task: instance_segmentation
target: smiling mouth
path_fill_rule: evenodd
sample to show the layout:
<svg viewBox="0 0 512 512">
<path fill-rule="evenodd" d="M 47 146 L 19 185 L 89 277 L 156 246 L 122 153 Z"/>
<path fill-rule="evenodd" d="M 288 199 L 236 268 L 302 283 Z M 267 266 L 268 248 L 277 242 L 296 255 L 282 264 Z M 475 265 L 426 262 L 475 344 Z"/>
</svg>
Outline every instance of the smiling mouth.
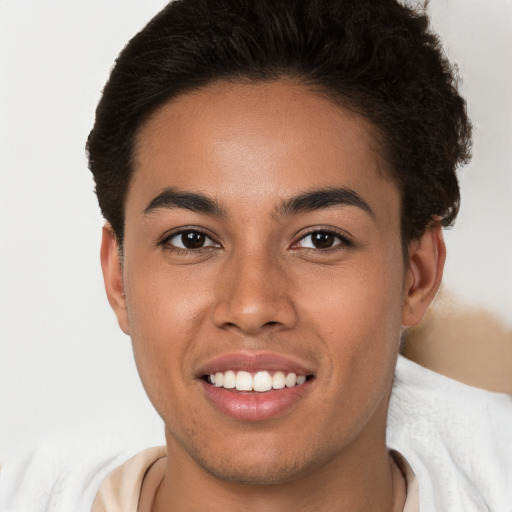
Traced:
<svg viewBox="0 0 512 512">
<path fill-rule="evenodd" d="M 218 372 L 203 376 L 203 379 L 211 385 L 220 388 L 235 391 L 264 393 L 273 390 L 279 390 L 301 386 L 313 378 L 313 375 L 298 375 L 294 372 L 274 371 L 263 371 L 253 372 L 228 370 L 223 372 Z"/>
</svg>

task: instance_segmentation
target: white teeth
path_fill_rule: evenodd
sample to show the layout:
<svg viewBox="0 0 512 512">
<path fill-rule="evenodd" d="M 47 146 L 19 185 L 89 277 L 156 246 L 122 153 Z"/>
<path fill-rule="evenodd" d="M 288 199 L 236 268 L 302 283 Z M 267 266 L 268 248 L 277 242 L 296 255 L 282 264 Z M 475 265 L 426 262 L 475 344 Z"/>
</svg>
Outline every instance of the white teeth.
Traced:
<svg viewBox="0 0 512 512">
<path fill-rule="evenodd" d="M 286 387 L 292 387 L 296 385 L 296 382 L 297 378 L 296 374 L 292 372 L 287 375 L 285 381 Z"/>
<path fill-rule="evenodd" d="M 231 389 L 235 388 L 240 391 L 248 391 L 265 392 L 274 389 L 278 390 L 286 387 L 290 388 L 295 386 L 304 384 L 307 380 L 306 375 L 297 375 L 293 372 L 285 373 L 279 370 L 272 375 L 267 371 L 259 371 L 254 374 L 244 371 L 231 371 L 217 372 L 209 376 L 210 383 L 217 387 L 222 387 L 226 389 Z"/>
<path fill-rule="evenodd" d="M 215 386 L 218 387 L 222 387 L 223 385 L 223 373 L 219 372 L 218 371 L 215 375 Z"/>
<path fill-rule="evenodd" d="M 280 371 L 279 371 L 274 374 L 274 375 L 272 379 L 272 387 L 275 389 L 283 389 L 285 386 L 286 381 L 286 377 L 284 373 Z"/>
<path fill-rule="evenodd" d="M 236 380 L 236 389 L 240 391 L 251 391 L 252 389 L 252 377 L 250 373 L 244 371 L 240 371 L 237 373 Z"/>
<path fill-rule="evenodd" d="M 272 388 L 273 380 L 270 374 L 266 371 L 260 371 L 255 374 L 252 385 L 254 391 L 263 392 L 268 391 Z"/>
<path fill-rule="evenodd" d="M 227 389 L 231 389 L 235 388 L 236 384 L 236 376 L 234 372 L 232 371 L 228 371 L 224 373 L 223 382 L 223 387 Z"/>
</svg>

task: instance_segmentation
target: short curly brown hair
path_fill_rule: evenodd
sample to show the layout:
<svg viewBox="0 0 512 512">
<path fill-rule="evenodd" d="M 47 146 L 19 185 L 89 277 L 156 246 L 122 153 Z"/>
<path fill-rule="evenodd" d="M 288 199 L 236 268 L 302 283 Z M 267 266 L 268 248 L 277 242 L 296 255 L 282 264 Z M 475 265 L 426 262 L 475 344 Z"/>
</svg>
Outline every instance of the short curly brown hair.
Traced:
<svg viewBox="0 0 512 512">
<path fill-rule="evenodd" d="M 429 29 L 426 13 L 388 0 L 177 0 L 167 5 L 148 25 L 129 42 L 117 59 L 96 111 L 96 120 L 87 142 L 89 166 L 94 176 L 99 204 L 105 218 L 112 226 L 121 247 L 123 242 L 125 198 L 133 169 L 132 154 L 136 135 L 145 119 L 159 107 L 177 95 L 217 81 L 266 81 L 291 78 L 317 90 L 368 119 L 376 129 L 381 154 L 401 193 L 401 231 L 404 244 L 420 236 L 433 221 L 448 226 L 452 224 L 459 209 L 460 195 L 455 169 L 470 159 L 471 126 L 467 117 L 465 101 L 459 96 L 457 74 L 443 54 L 439 40 Z"/>
</svg>

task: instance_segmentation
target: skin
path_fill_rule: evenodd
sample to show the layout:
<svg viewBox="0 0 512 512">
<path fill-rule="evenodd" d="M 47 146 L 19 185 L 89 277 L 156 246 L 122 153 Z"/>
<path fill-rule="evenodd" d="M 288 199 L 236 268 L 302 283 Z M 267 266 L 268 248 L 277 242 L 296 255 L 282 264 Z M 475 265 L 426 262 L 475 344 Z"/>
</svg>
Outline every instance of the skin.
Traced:
<svg viewBox="0 0 512 512">
<path fill-rule="evenodd" d="M 432 226 L 408 247 L 409 260 L 405 263 L 400 240 L 400 196 L 374 149 L 376 145 L 367 121 L 290 81 L 261 84 L 215 84 L 174 99 L 159 109 L 139 131 L 135 157 L 135 170 L 127 196 L 123 262 L 119 258 L 115 239 L 108 224 L 103 232 L 102 261 L 108 297 L 123 331 L 131 336 L 137 364 L 146 392 L 165 423 L 169 465 L 152 510 L 191 510 L 350 510 L 381 511 L 402 510 L 405 486 L 385 446 L 386 413 L 402 329 L 419 322 L 439 287 L 445 252 L 440 228 Z M 265 421 L 240 421 L 223 414 L 206 398 L 197 375 L 198 368 L 213 357 L 240 351 L 247 353 L 272 352 L 301 361 L 315 374 L 305 396 L 282 414 Z M 370 207 L 372 214 L 359 206 L 340 204 L 297 212 L 283 211 L 283 201 L 310 191 L 335 187 L 352 190 Z M 216 202 L 222 215 L 163 205 L 147 210 L 153 199 L 169 186 L 178 191 L 204 194 Z M 190 250 L 177 249 L 182 237 L 175 234 L 185 227 L 207 233 L 205 248 Z M 315 248 L 310 234 L 334 232 L 330 249 Z"/>
</svg>

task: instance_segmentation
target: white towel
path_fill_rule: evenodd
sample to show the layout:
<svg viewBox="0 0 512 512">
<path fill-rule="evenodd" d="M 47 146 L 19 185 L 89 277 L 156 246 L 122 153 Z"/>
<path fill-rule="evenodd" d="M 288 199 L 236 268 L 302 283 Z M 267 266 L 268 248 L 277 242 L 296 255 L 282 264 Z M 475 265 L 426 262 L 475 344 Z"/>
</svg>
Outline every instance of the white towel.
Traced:
<svg viewBox="0 0 512 512">
<path fill-rule="evenodd" d="M 406 458 L 416 475 L 419 483 L 421 512 L 512 512 L 512 396 L 484 391 L 457 382 L 425 369 L 401 357 L 398 362 L 388 418 L 388 446 L 398 451 Z M 6 464 L 0 474 L 0 512 L 89 512 L 100 483 L 107 474 L 137 452 L 146 447 L 164 443 L 163 432 L 157 434 L 153 431 L 144 437 L 139 426 L 136 436 L 111 427 L 91 430 L 86 434 L 70 433 L 66 439 L 60 437 L 38 448 L 26 459 L 12 465 Z"/>
<path fill-rule="evenodd" d="M 101 482 L 109 472 L 143 449 L 149 446 L 165 444 L 163 425 L 155 432 L 155 425 L 118 425 L 110 424 L 106 426 L 89 426 L 86 431 L 79 432 L 73 431 L 64 435 L 60 433 L 53 438 L 48 440 L 15 463 L 6 462 L 0 471 L 0 512 L 89 512 Z"/>
<path fill-rule="evenodd" d="M 493 393 L 468 386 L 428 370 L 400 356 L 398 363 L 388 417 L 387 445 L 397 450 L 406 458 L 418 478 L 420 495 L 420 512 L 512 512 L 512 396 L 500 393 Z"/>
</svg>

